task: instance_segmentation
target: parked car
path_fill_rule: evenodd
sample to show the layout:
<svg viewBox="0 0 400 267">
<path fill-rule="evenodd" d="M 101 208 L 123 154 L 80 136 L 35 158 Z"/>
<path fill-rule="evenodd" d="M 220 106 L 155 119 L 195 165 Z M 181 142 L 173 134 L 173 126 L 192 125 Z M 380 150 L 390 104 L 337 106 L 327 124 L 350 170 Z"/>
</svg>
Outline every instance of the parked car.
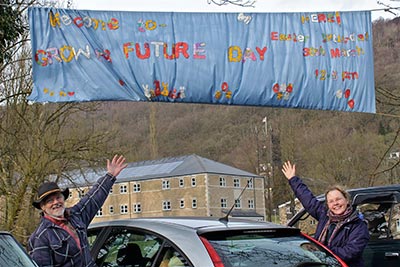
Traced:
<svg viewBox="0 0 400 267">
<path fill-rule="evenodd" d="M 352 205 L 362 213 L 365 220 L 367 221 L 370 234 L 370 241 L 363 255 L 366 267 L 380 266 L 381 267 L 400 267 L 400 184 L 393 185 L 354 189 L 349 190 L 352 200 Z M 293 226 L 297 227 L 311 235 L 315 234 L 316 223 L 304 209 L 300 209 L 288 223 L 288 226 Z M 324 195 L 316 197 L 321 201 L 325 201 Z"/>
<path fill-rule="evenodd" d="M 97 223 L 89 226 L 88 233 L 92 254 L 99 267 L 124 266 L 142 267 L 146 266 L 159 267 L 183 266 L 192 267 L 230 267 L 239 266 L 244 267 L 283 266 L 287 267 L 326 266 L 342 267 L 347 265 L 326 248 L 310 237 L 301 233 L 299 229 L 271 223 L 232 219 L 227 220 L 210 217 L 163 217 L 161 218 L 141 218 L 125 220 L 115 220 Z"/>
<path fill-rule="evenodd" d="M 34 263 L 23 248 L 13 236 L 9 233 L 4 231 L 0 231 L 0 266 L 27 267 L 37 267 L 36 263 Z"/>
</svg>

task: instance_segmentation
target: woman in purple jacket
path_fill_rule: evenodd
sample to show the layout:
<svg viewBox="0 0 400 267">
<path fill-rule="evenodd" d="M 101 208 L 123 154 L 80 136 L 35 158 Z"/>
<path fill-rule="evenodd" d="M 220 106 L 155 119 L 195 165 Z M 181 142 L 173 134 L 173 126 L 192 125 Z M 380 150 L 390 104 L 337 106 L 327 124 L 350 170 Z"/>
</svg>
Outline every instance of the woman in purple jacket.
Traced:
<svg viewBox="0 0 400 267">
<path fill-rule="evenodd" d="M 325 194 L 326 205 L 316 199 L 316 198 L 300 178 L 295 175 L 295 165 L 288 162 L 284 163 L 282 171 L 288 180 L 291 187 L 296 196 L 310 215 L 319 221 L 317 227 L 314 237 L 330 249 L 351 267 L 360 267 L 364 266 L 362 257 L 363 251 L 367 245 L 369 240 L 369 233 L 366 222 L 359 217 L 358 211 L 354 210 L 350 204 L 350 198 L 349 194 L 338 186 L 334 186 L 328 189 Z"/>
</svg>

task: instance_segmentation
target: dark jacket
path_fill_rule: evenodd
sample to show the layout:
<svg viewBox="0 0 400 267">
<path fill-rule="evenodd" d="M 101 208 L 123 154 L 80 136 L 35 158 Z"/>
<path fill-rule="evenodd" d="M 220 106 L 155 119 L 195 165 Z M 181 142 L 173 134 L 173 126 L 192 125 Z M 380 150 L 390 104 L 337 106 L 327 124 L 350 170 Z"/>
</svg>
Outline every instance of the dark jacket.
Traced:
<svg viewBox="0 0 400 267">
<path fill-rule="evenodd" d="M 91 221 L 102 206 L 108 195 L 110 190 L 116 179 L 108 173 L 98 180 L 84 197 L 73 207 L 66 210 L 66 218 L 75 229 L 79 238 L 81 246 L 81 251 L 76 242 L 70 234 L 61 227 L 55 224 L 46 218 L 42 217 L 39 225 L 29 238 L 28 247 L 28 252 L 40 267 L 91 267 L 96 266 L 90 254 L 90 249 L 87 237 L 87 228 Z"/>
<path fill-rule="evenodd" d="M 366 221 L 361 220 L 359 216 L 353 216 L 352 218 L 345 222 L 343 226 L 333 238 L 329 247 L 333 252 L 347 263 L 351 267 L 360 267 L 364 266 L 362 255 L 363 251 L 368 243 L 369 239 L 369 234 Z M 295 176 L 289 180 L 289 183 L 296 196 L 300 201 L 307 212 L 318 221 L 316 232 L 314 236 L 317 240 L 329 218 L 327 214 L 328 212 L 327 206 L 323 203 L 317 200 L 316 198 L 300 178 Z"/>
</svg>

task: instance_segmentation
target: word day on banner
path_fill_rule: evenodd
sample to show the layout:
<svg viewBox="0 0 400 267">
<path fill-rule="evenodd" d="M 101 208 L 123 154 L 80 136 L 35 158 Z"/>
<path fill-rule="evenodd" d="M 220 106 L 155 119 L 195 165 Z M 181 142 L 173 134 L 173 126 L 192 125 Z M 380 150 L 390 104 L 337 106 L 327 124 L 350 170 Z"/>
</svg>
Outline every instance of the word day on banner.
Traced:
<svg viewBox="0 0 400 267">
<path fill-rule="evenodd" d="M 42 8 L 34 7 L 29 9 L 29 16 L 32 46 L 34 88 L 28 100 L 36 102 L 125 101 L 149 101 L 243 105 L 375 113 L 375 98 L 371 15 L 369 11 L 310 13 L 197 13 L 101 11 Z"/>
</svg>

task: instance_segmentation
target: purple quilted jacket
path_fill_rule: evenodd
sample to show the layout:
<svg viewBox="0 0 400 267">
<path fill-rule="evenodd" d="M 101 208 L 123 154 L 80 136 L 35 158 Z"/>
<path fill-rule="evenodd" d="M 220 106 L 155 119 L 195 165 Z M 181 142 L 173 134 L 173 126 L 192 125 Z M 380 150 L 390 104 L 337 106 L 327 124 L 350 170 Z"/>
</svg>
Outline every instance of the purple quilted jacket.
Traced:
<svg viewBox="0 0 400 267">
<path fill-rule="evenodd" d="M 358 216 L 350 216 L 350 217 L 334 237 L 329 248 L 338 256 L 343 260 L 344 260 L 349 267 L 364 267 L 362 256 L 363 251 L 367 245 L 369 240 L 369 233 L 367 223 Z M 307 212 L 318 221 L 316 232 L 314 236 L 317 240 L 329 218 L 327 215 L 328 210 L 325 204 L 317 200 L 316 198 L 300 178 L 295 176 L 289 180 L 289 183 L 296 196 L 300 201 Z"/>
</svg>

